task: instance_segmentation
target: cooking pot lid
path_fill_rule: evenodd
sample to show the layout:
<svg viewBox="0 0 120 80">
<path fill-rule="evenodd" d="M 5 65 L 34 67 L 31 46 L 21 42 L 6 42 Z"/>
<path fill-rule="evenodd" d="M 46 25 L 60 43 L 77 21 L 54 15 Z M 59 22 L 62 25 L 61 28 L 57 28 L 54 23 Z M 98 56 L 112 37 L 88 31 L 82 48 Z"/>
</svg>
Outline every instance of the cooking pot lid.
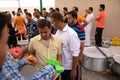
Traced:
<svg viewBox="0 0 120 80">
<path fill-rule="evenodd" d="M 118 55 L 113 56 L 113 57 L 116 62 L 120 63 L 120 54 Z"/>
<path fill-rule="evenodd" d="M 90 47 L 85 47 L 84 50 L 83 54 L 89 57 L 98 58 L 107 58 L 94 46 Z M 110 51 L 106 48 L 104 48 L 100 47 L 100 48 L 109 58 L 111 56 Z"/>
</svg>

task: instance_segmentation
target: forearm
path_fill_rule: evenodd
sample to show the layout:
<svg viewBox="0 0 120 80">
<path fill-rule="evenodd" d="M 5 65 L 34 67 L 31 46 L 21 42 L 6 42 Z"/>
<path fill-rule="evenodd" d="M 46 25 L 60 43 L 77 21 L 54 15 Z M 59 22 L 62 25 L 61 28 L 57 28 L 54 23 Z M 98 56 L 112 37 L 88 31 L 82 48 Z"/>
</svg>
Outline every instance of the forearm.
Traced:
<svg viewBox="0 0 120 80">
<path fill-rule="evenodd" d="M 57 60 L 60 61 L 60 62 L 62 66 L 62 55 L 57 55 Z"/>
<path fill-rule="evenodd" d="M 29 77 L 29 79 L 36 80 L 51 80 L 52 76 L 53 75 L 54 75 L 56 71 L 55 70 L 53 66 L 49 65 L 46 66 L 38 72 L 33 75 L 34 76 Z"/>
<path fill-rule="evenodd" d="M 79 57 L 82 57 L 84 48 L 84 42 L 81 42 L 80 45 L 80 50 Z"/>
<path fill-rule="evenodd" d="M 78 57 L 74 57 L 73 55 L 73 61 L 72 66 L 72 70 L 76 70 L 77 68 L 78 61 Z"/>
<path fill-rule="evenodd" d="M 18 58 L 18 59 L 22 59 L 23 55 L 26 53 L 28 53 L 28 47 L 24 47 L 20 53 L 19 57 Z"/>
<path fill-rule="evenodd" d="M 19 70 L 20 71 L 24 66 L 28 64 L 27 60 L 25 59 L 27 58 L 22 58 L 24 59 L 20 60 L 14 64 L 13 64 L 15 68 Z"/>
</svg>

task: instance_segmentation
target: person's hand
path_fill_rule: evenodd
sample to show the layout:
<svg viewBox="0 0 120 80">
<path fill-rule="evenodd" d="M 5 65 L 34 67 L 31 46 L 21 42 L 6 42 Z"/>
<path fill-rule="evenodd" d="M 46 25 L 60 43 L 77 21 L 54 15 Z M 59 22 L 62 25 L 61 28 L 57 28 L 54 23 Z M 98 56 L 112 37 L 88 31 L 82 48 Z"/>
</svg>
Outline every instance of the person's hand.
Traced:
<svg viewBox="0 0 120 80">
<path fill-rule="evenodd" d="M 52 76 L 52 80 L 55 80 L 56 74 L 55 74 L 53 75 Z"/>
<path fill-rule="evenodd" d="M 29 64 L 35 66 L 37 62 L 37 60 L 35 56 L 31 55 L 30 54 L 27 58 L 28 65 Z"/>
<path fill-rule="evenodd" d="M 71 80 L 75 80 L 77 74 L 76 70 L 72 70 L 71 73 Z"/>
</svg>

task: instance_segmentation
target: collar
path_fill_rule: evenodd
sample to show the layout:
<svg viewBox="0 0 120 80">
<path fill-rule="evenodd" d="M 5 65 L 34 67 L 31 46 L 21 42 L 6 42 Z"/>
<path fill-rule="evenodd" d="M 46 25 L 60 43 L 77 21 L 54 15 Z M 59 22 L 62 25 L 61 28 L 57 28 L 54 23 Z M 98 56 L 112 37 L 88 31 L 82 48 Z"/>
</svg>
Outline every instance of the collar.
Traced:
<svg viewBox="0 0 120 80">
<path fill-rule="evenodd" d="M 28 24 L 29 24 L 37 23 L 33 20 L 33 18 L 31 23 L 29 21 Z"/>
<path fill-rule="evenodd" d="M 64 32 L 67 31 L 69 26 L 67 24 L 63 29 L 62 31 Z"/>
<path fill-rule="evenodd" d="M 53 40 L 54 40 L 54 35 L 52 33 L 50 39 Z M 43 40 L 40 35 L 39 35 L 37 39 L 38 40 Z"/>
</svg>

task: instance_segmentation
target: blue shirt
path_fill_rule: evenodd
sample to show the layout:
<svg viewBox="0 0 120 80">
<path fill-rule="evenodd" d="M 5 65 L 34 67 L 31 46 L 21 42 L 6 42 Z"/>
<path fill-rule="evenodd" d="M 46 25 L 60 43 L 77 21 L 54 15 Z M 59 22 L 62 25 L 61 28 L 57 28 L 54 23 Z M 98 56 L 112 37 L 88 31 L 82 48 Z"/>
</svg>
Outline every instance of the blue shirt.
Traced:
<svg viewBox="0 0 120 80">
<path fill-rule="evenodd" d="M 53 66 L 50 65 L 46 66 L 38 72 L 31 76 L 27 78 L 26 78 L 20 74 L 20 70 L 23 69 L 21 68 L 27 64 L 27 62 L 25 58 L 19 61 L 14 61 L 7 53 L 6 59 L 3 66 L 1 71 L 0 72 L 0 80 L 51 80 L 51 77 L 54 73 L 55 75 L 55 68 L 54 70 Z"/>
<path fill-rule="evenodd" d="M 37 29 L 36 23 L 33 19 L 32 22 L 32 23 L 27 22 L 26 24 L 26 28 L 28 33 L 28 37 L 29 39 L 39 34 L 38 27 Z"/>
</svg>

